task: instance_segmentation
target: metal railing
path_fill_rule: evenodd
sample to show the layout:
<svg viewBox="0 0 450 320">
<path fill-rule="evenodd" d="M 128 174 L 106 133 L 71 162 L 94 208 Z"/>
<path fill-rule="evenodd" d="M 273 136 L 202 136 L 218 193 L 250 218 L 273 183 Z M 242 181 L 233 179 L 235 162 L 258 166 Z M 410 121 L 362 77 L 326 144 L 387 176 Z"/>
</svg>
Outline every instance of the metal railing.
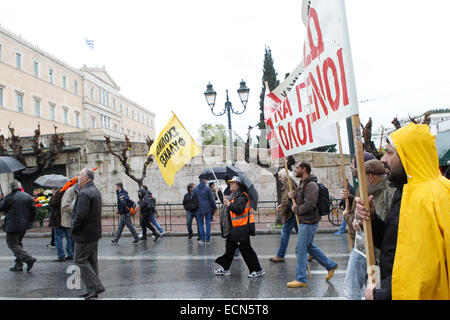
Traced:
<svg viewBox="0 0 450 320">
<path fill-rule="evenodd" d="M 186 211 L 181 203 L 177 202 L 156 203 L 157 221 L 165 231 L 178 231 L 181 229 L 186 232 Z M 281 228 L 281 224 L 277 224 L 277 216 L 276 212 L 277 202 L 275 201 L 270 200 L 266 201 L 258 201 L 258 210 L 254 210 L 255 224 L 273 224 L 273 228 Z M 118 227 L 120 216 L 114 213 L 117 211 L 117 205 L 113 204 L 102 205 L 102 211 L 103 215 L 102 222 L 102 227 L 107 230 L 115 233 Z M 219 213 L 223 205 L 222 203 L 218 202 L 216 204 L 218 209 L 211 222 L 211 229 L 220 229 L 219 222 Z M 132 218 L 133 225 L 140 226 L 140 217 L 138 212 Z"/>
</svg>

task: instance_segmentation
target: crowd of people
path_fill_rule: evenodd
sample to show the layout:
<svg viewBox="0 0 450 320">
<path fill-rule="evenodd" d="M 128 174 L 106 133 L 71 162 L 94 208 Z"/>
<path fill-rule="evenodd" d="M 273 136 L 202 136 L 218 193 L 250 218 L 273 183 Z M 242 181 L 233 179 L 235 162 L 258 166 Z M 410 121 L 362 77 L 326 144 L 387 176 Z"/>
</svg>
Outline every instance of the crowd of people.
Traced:
<svg viewBox="0 0 450 320">
<path fill-rule="evenodd" d="M 352 173 L 355 179 L 359 170 L 364 170 L 367 181 L 369 207 L 364 205 L 359 188 L 342 189 L 345 225 L 350 237 L 352 247 L 344 281 L 344 296 L 352 300 L 426 299 L 450 299 L 449 257 L 450 243 L 450 183 L 439 170 L 437 154 L 434 138 L 426 125 L 410 124 L 387 137 L 384 156 L 378 161 L 371 153 L 364 153 L 364 168 L 358 168 L 355 157 L 351 162 Z M 247 188 L 239 176 L 225 178 L 227 188 L 216 192 L 214 184 L 202 178 L 197 185 L 190 183 L 183 199 L 189 241 L 195 236 L 192 226 L 194 218 L 197 225 L 198 243 L 207 245 L 211 240 L 211 219 L 218 210 L 217 199 L 223 204 L 218 215 L 222 237 L 225 241 L 225 252 L 215 260 L 214 274 L 218 276 L 231 276 L 231 263 L 239 250 L 249 271 L 248 278 L 264 277 L 265 272 L 251 243 L 251 236 L 255 236 L 255 221 Z M 94 171 L 84 168 L 79 174 L 77 184 L 66 190 L 53 190 L 50 224 L 54 230 L 57 261 L 73 260 L 80 269 L 86 292 L 80 296 L 93 300 L 105 290 L 98 276 L 98 242 L 102 235 L 101 222 L 102 196 L 94 182 Z M 295 250 L 296 270 L 293 281 L 285 283 L 288 288 L 308 287 L 310 278 L 309 263 L 313 259 L 327 270 L 325 280 L 330 281 L 339 265 L 327 255 L 313 242 L 321 217 L 317 203 L 320 196 L 318 178 L 314 175 L 310 162 L 298 162 L 293 173 L 284 169 L 277 172 L 281 185 L 281 201 L 277 208 L 282 217 L 283 224 L 279 248 L 274 257 L 270 258 L 271 263 L 283 263 L 293 228 L 297 234 Z M 13 180 L 10 185 L 11 193 L 0 199 L 0 212 L 6 212 L 6 242 L 16 258 L 12 271 L 22 272 L 24 262 L 28 273 L 37 260 L 23 249 L 22 239 L 34 220 L 35 210 L 33 198 L 21 190 L 20 182 Z M 119 228 L 111 244 L 117 244 L 126 225 L 134 238 L 133 244 L 147 239 L 147 227 L 154 234 L 154 242 L 165 233 L 156 220 L 156 200 L 146 186 L 138 190 L 138 203 L 134 203 L 120 182 L 116 186 L 118 210 L 120 217 Z M 380 280 L 376 287 L 367 276 L 369 267 L 366 262 L 364 242 L 364 221 L 371 222 L 376 265 L 379 269 Z M 141 212 L 142 235 L 139 236 L 131 221 L 131 215 L 135 207 Z M 65 251 L 62 238 L 66 238 Z"/>
</svg>

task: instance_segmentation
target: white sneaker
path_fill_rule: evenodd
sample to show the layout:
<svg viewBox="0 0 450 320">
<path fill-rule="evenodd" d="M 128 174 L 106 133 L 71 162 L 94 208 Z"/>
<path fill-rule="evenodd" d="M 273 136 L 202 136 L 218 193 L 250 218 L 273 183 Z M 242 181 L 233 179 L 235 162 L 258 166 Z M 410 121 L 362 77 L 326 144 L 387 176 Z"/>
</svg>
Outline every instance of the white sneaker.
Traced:
<svg viewBox="0 0 450 320">
<path fill-rule="evenodd" d="M 251 272 L 248 276 L 250 278 L 255 278 L 263 276 L 266 273 L 264 272 L 266 271 L 262 270 L 257 272 L 255 271 Z"/>
<path fill-rule="evenodd" d="M 231 271 L 229 270 L 224 270 L 224 268 L 222 267 L 218 267 L 220 268 L 215 269 L 214 273 L 217 275 L 227 275 L 225 276 L 231 275 Z"/>
</svg>

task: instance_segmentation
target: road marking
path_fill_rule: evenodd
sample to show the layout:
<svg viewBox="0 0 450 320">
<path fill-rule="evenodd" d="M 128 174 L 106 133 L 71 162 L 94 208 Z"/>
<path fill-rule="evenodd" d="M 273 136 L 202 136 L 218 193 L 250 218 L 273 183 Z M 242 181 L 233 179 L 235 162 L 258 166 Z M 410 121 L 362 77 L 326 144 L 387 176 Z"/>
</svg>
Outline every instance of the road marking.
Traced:
<svg viewBox="0 0 450 320">
<path fill-rule="evenodd" d="M 215 255 L 151 255 L 145 256 L 141 255 L 137 256 L 124 256 L 112 255 L 110 256 L 99 256 L 97 260 L 108 261 L 134 261 L 132 260 L 141 261 L 165 261 L 176 260 L 180 261 L 187 260 L 214 260 L 219 256 Z M 56 258 L 56 256 L 34 256 L 38 262 L 53 262 Z M 351 255 L 348 253 L 335 253 L 326 255 L 330 258 L 346 258 Z M 16 257 L 10 256 L 0 256 L 0 262 L 7 261 L 14 261 Z M 259 260 L 264 260 L 273 257 L 273 255 L 258 255 Z M 286 255 L 284 259 L 296 259 L 296 255 Z M 241 255 L 238 256 L 233 259 L 242 259 Z M 71 260 L 66 262 L 72 262 Z"/>
</svg>

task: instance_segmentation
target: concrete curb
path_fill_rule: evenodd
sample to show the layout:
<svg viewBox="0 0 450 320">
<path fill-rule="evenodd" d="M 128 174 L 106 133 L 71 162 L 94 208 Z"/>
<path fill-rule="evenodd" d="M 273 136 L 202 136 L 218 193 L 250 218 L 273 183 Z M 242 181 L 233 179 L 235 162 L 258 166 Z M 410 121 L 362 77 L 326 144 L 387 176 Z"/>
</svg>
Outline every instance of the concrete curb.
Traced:
<svg viewBox="0 0 450 320">
<path fill-rule="evenodd" d="M 277 235 L 281 234 L 281 229 L 269 229 L 265 230 L 257 230 L 255 235 Z M 51 232 L 44 232 L 42 233 L 26 233 L 25 238 L 51 238 Z M 164 237 L 172 236 L 177 237 L 187 237 L 189 233 L 185 232 L 179 232 L 167 231 L 164 235 Z M 334 228 L 320 228 L 317 230 L 317 234 L 329 234 L 338 231 L 339 227 Z M 103 232 L 101 237 L 113 237 L 115 233 L 111 232 Z M 123 232 L 121 237 L 132 237 L 132 234 L 129 232 Z M 216 231 L 211 232 L 211 236 L 220 236 L 220 232 Z M 0 233 L 0 238 L 6 238 L 6 233 Z"/>
</svg>

